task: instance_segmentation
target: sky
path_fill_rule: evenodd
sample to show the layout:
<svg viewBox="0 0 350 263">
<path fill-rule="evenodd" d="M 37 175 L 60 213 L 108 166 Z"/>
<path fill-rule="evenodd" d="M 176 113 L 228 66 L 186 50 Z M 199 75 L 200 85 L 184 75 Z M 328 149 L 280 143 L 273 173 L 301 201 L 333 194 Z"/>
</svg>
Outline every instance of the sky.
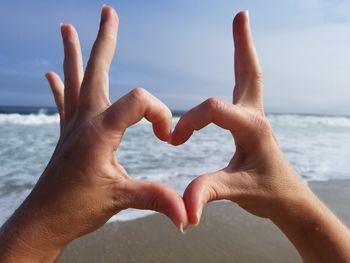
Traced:
<svg viewBox="0 0 350 263">
<path fill-rule="evenodd" d="M 138 0 L 90 1 L 40 1 L 36 0 L 20 1 L 0 1 L 0 105 L 53 106 L 54 102 L 44 75 L 47 71 L 54 70 L 62 76 L 63 49 L 60 36 L 60 22 L 72 23 L 77 28 L 82 46 L 84 61 L 86 63 L 97 32 L 102 4 L 108 4 L 117 9 L 120 20 L 117 51 L 110 72 L 110 96 L 112 102 L 135 87 L 140 85 L 159 98 L 173 110 L 187 110 L 209 97 L 216 97 L 231 100 L 234 83 L 233 63 L 232 31 L 231 26 L 234 15 L 241 10 L 249 10 L 253 33 L 264 75 L 264 104 L 267 112 L 334 114 L 350 115 L 350 1 L 342 0 L 231 1 L 227 0 L 196 0 L 142 1 Z"/>
</svg>

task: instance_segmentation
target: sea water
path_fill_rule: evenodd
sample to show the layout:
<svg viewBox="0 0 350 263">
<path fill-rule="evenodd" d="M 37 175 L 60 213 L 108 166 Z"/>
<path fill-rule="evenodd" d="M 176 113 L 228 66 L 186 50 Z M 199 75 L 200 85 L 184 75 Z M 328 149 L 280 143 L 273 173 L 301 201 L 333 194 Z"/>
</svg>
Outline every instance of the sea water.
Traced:
<svg viewBox="0 0 350 263">
<path fill-rule="evenodd" d="M 140 179 L 159 182 L 174 188 L 181 195 L 189 182 L 201 174 L 217 170 L 226 166 L 235 151 L 234 143 L 230 133 L 214 125 L 210 125 L 202 130 L 195 133 L 188 142 L 181 146 L 175 147 L 160 141 L 153 134 L 151 124 L 144 120 L 128 129 L 120 146 L 117 153 L 118 159 L 128 172 L 130 176 Z M 29 193 L 44 169 L 53 151 L 59 135 L 59 119 L 58 115 L 46 110 L 42 110 L 37 113 L 0 113 L 0 225 L 8 218 Z M 277 136 L 279 144 L 291 163 L 305 181 L 320 180 L 325 181 L 329 180 L 350 179 L 350 118 L 339 116 L 322 116 L 302 115 L 268 114 L 268 118 Z M 121 212 L 111 220 L 130 220 L 150 213 L 132 209 Z M 173 124 L 178 121 L 180 117 L 173 117 Z"/>
</svg>

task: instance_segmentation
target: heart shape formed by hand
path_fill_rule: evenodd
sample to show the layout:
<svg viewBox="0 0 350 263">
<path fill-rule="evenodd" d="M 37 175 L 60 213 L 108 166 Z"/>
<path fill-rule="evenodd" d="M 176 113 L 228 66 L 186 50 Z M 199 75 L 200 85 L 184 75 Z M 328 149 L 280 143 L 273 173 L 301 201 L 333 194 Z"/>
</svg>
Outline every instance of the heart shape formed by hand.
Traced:
<svg viewBox="0 0 350 263">
<path fill-rule="evenodd" d="M 59 196 L 64 192 L 67 199 L 71 200 L 70 210 L 82 210 L 82 214 L 70 216 L 70 220 L 81 227 L 72 230 L 72 236 L 78 236 L 96 229 L 106 222 L 111 216 L 126 208 L 150 209 L 161 212 L 168 216 L 182 232 L 189 224 L 198 224 L 203 205 L 210 200 L 225 199 L 236 200 L 237 191 L 248 187 L 245 175 L 238 181 L 235 175 L 242 175 L 242 167 L 254 168 L 247 161 L 251 155 L 251 150 L 259 142 L 260 134 L 270 134 L 268 122 L 263 117 L 261 90 L 261 72 L 252 40 L 246 11 L 239 13 L 234 20 L 235 59 L 236 84 L 233 104 L 216 99 L 210 99 L 185 114 L 180 120 L 172 135 L 171 130 L 172 115 L 170 111 L 163 103 L 141 88 L 137 88 L 111 105 L 108 96 L 108 74 L 116 45 L 116 35 L 118 28 L 118 16 L 112 8 L 104 7 L 102 11 L 100 29 L 92 50 L 87 67 L 84 73 L 78 35 L 71 25 L 63 24 L 61 28 L 65 54 L 64 66 L 65 78 L 63 83 L 57 74 L 52 72 L 47 74 L 60 115 L 61 123 L 61 136 L 53 157 L 35 189 L 55 189 L 57 199 L 51 198 L 57 207 L 64 211 Z M 237 148 L 237 152 L 227 168 L 215 173 L 198 177 L 187 188 L 183 198 L 172 189 L 162 184 L 137 180 L 129 176 L 117 159 L 115 153 L 119 146 L 126 129 L 144 118 L 152 123 L 155 135 L 161 140 L 177 145 L 184 143 L 194 131 L 202 128 L 212 122 L 233 133 Z M 69 225 L 62 213 L 53 213 L 53 217 Z M 36 199 L 44 199 L 39 193 Z M 87 207 L 86 200 L 92 200 Z"/>
</svg>

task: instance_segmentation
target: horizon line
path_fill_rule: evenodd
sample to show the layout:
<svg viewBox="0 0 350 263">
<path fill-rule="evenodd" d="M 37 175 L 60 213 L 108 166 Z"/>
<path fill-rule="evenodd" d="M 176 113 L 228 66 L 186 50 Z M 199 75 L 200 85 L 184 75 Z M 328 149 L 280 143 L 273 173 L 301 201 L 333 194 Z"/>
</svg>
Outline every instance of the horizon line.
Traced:
<svg viewBox="0 0 350 263">
<path fill-rule="evenodd" d="M 24 114 L 30 114 L 37 113 L 41 110 L 48 110 L 50 114 L 58 113 L 57 112 L 57 107 L 53 106 L 41 106 L 19 105 L 0 105 L 0 114 L 9 114 L 13 113 Z M 342 117 L 346 117 L 350 118 L 350 114 L 344 114 L 346 113 L 341 114 L 337 113 L 323 113 L 307 112 L 303 112 L 281 111 L 266 111 L 265 114 L 270 115 L 268 114 L 283 115 L 295 115 L 316 116 L 321 116 L 328 117 L 326 116 L 335 117 L 333 116 Z M 182 114 L 189 110 L 177 109 L 170 109 L 173 114 L 176 115 Z M 7 108 L 8 109 L 13 109 L 13 111 L 9 111 L 3 110 Z M 19 111 L 19 109 L 28 109 L 27 111 Z M 29 109 L 32 109 L 31 112 Z M 18 109 L 17 111 L 14 109 Z"/>
</svg>

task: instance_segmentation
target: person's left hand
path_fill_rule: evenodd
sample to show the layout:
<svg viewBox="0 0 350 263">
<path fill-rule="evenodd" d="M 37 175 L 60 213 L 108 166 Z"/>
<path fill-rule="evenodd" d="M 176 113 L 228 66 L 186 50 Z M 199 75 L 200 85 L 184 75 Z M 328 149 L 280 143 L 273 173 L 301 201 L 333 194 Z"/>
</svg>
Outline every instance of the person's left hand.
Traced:
<svg viewBox="0 0 350 263">
<path fill-rule="evenodd" d="M 188 221 L 183 199 L 172 189 L 161 184 L 142 181 L 131 178 L 116 159 L 116 152 L 126 129 L 144 117 L 152 123 L 154 132 L 159 139 L 166 141 L 170 139 L 172 117 L 171 112 L 164 104 L 141 88 L 137 88 L 111 105 L 108 96 L 109 83 L 108 78 L 109 69 L 115 49 L 118 20 L 116 12 L 111 7 L 103 7 L 100 28 L 84 75 L 81 51 L 77 33 L 71 25 L 65 24 L 61 27 L 65 53 L 64 68 L 65 78 L 63 84 L 58 75 L 52 72 L 47 74 L 61 118 L 61 135 L 55 151 L 47 167 L 29 196 L 2 229 L 2 235 L 9 235 L 7 246 L 23 257 L 24 261 L 37 261 L 32 257 L 40 257 L 46 262 L 55 257 L 64 246 L 77 237 L 93 231 L 106 223 L 108 219 L 120 211 L 127 208 L 149 209 L 161 212 L 168 216 L 180 230 L 188 227 Z M 15 262 L 20 262 L 21 258 L 17 257 Z"/>
<path fill-rule="evenodd" d="M 289 212 L 290 204 L 298 204 L 302 200 L 307 200 L 313 195 L 293 169 L 279 147 L 272 129 L 264 113 L 262 84 L 262 72 L 250 29 L 248 12 L 240 12 L 235 17 L 233 23 L 234 57 L 235 85 L 232 103 L 216 98 L 210 98 L 187 112 L 181 117 L 174 130 L 172 140 L 172 145 L 180 145 L 187 141 L 195 131 L 202 129 L 211 123 L 229 131 L 232 135 L 235 145 L 235 153 L 226 167 L 214 172 L 203 174 L 193 180 L 187 187 L 183 197 L 185 202 L 190 223 L 195 225 L 199 222 L 204 205 L 211 201 L 224 199 L 233 201 L 252 214 L 276 221 Z"/>
</svg>

